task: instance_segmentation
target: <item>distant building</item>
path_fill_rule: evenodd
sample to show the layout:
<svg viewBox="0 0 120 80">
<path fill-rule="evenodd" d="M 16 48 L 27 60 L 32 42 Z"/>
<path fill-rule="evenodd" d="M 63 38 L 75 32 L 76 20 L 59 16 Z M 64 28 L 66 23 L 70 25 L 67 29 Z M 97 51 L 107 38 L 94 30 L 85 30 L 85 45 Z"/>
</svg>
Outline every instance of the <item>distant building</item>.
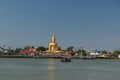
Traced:
<svg viewBox="0 0 120 80">
<path fill-rule="evenodd" d="M 22 49 L 21 51 L 20 49 L 20 54 L 23 55 L 30 55 L 32 53 L 36 52 L 36 50 L 33 46 L 29 46 L 28 50 Z"/>
<path fill-rule="evenodd" d="M 89 52 L 89 55 L 94 56 L 98 56 L 100 54 L 96 51 L 91 51 L 93 52 Z"/>
</svg>

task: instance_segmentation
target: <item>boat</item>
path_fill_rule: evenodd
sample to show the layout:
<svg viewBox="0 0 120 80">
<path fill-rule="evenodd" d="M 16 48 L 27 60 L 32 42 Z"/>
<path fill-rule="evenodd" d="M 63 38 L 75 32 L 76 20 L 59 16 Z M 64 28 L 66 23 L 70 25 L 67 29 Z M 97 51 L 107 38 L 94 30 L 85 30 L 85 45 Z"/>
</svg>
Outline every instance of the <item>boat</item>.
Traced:
<svg viewBox="0 0 120 80">
<path fill-rule="evenodd" d="M 69 58 L 65 58 L 60 60 L 62 61 L 60 62 L 71 62 L 71 59 Z"/>
</svg>

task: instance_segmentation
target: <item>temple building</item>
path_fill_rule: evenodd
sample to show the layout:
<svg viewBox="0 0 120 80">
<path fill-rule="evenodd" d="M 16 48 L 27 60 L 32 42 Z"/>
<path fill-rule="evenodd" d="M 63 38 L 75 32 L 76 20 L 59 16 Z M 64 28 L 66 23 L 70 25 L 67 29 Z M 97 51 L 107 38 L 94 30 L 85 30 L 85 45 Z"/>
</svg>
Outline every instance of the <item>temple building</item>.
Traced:
<svg viewBox="0 0 120 80">
<path fill-rule="evenodd" d="M 45 52 L 52 53 L 60 53 L 61 52 L 60 48 L 56 42 L 56 39 L 54 35 L 52 35 L 51 42 L 49 43 L 48 50 Z"/>
</svg>

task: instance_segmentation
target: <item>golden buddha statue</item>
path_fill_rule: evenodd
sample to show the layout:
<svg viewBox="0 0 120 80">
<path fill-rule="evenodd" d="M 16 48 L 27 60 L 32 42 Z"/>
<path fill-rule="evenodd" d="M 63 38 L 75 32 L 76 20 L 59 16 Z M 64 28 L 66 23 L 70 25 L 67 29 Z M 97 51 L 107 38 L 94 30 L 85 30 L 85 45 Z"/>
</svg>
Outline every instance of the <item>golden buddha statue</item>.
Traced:
<svg viewBox="0 0 120 80">
<path fill-rule="evenodd" d="M 61 52 L 59 49 L 59 47 L 57 43 L 56 44 L 56 39 L 54 35 L 53 34 L 51 41 L 51 43 L 49 43 L 49 48 L 48 46 L 49 51 L 48 49 L 47 52 L 52 53 L 57 53 Z"/>
</svg>

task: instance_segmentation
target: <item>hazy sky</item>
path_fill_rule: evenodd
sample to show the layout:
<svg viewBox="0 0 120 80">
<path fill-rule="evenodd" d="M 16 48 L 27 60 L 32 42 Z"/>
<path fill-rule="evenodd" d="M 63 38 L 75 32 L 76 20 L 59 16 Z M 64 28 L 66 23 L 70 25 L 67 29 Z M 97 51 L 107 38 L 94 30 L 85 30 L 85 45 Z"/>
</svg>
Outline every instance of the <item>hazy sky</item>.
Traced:
<svg viewBox="0 0 120 80">
<path fill-rule="evenodd" d="M 0 46 L 5 47 L 11 46 L 13 48 L 19 47 L 23 47 L 27 45 L 32 45 L 36 47 L 39 46 L 43 46 L 48 47 L 48 44 L 51 40 L 51 36 L 54 34 L 56 37 L 57 42 L 60 46 L 63 50 L 64 49 L 69 46 L 74 46 L 77 48 L 82 47 L 87 50 L 97 50 L 95 49 L 102 50 L 109 50 L 120 49 L 120 0 L 0 0 Z"/>
</svg>

